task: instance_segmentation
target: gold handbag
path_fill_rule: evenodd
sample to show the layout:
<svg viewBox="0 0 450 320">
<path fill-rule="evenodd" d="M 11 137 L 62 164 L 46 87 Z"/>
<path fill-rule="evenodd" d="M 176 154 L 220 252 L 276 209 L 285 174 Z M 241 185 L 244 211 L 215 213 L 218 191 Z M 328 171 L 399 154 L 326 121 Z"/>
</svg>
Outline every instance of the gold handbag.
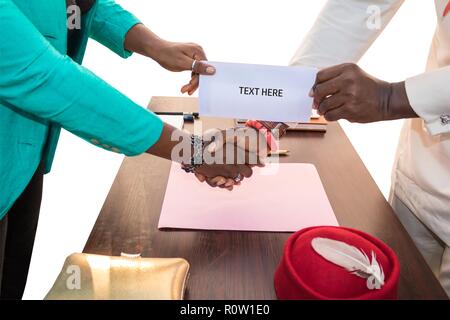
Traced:
<svg viewBox="0 0 450 320">
<path fill-rule="evenodd" d="M 186 260 L 179 258 L 142 258 L 138 256 L 124 255 L 119 257 L 74 253 L 67 258 L 61 271 L 53 286 L 44 299 L 49 300 L 166 300 L 182 300 L 189 271 L 189 264 Z"/>
</svg>

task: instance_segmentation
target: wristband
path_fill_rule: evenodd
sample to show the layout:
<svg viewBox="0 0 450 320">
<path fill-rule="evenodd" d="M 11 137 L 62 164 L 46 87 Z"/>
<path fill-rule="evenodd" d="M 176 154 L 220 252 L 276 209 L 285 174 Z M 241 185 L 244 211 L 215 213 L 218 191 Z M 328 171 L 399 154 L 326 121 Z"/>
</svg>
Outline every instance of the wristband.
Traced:
<svg viewBox="0 0 450 320">
<path fill-rule="evenodd" d="M 182 168 L 185 172 L 190 173 L 194 173 L 197 168 L 203 164 L 203 153 L 205 144 L 202 138 L 202 137 L 197 136 L 192 134 L 191 139 L 191 146 L 193 151 L 193 155 L 192 155 L 188 164 L 182 164 Z"/>
</svg>

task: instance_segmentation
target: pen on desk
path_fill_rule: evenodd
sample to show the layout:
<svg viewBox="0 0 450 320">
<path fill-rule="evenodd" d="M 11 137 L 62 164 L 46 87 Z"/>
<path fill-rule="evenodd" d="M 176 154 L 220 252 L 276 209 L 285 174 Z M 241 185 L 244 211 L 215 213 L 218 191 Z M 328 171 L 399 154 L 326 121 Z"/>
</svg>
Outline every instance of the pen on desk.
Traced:
<svg viewBox="0 0 450 320">
<path fill-rule="evenodd" d="M 197 112 L 155 112 L 155 114 L 160 115 L 180 116 L 183 116 L 184 120 L 187 121 L 191 122 L 195 120 L 193 119 L 198 119 L 199 117 L 199 113 Z"/>
<path fill-rule="evenodd" d="M 274 151 L 269 151 L 269 156 L 285 156 L 289 155 L 290 151 L 288 150 L 272 150 Z"/>
<path fill-rule="evenodd" d="M 197 118 L 199 117 L 199 113 L 197 112 L 155 112 L 155 114 L 160 115 L 191 115 L 195 118 Z"/>
</svg>

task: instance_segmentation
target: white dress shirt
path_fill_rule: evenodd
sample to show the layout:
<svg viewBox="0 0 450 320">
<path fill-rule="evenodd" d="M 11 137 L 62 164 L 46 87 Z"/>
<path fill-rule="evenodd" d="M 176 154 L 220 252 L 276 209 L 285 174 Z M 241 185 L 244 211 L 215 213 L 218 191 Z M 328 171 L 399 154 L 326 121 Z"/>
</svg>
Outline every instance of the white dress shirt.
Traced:
<svg viewBox="0 0 450 320">
<path fill-rule="evenodd" d="M 450 246 L 450 45 L 450 13 L 444 17 L 444 10 L 449 0 L 435 0 L 438 23 L 429 58 L 427 72 L 406 80 L 406 90 L 411 105 L 420 118 L 411 120 L 406 120 L 401 135 L 392 177 L 392 185 L 394 194 L 408 206 L 410 210 L 448 246 Z M 303 65 L 321 68 L 347 62 L 357 62 L 370 46 L 402 5 L 403 0 L 329 0 L 310 32 L 291 61 L 291 65 Z M 380 28 L 371 28 L 368 7 L 374 5 L 380 8 L 381 20 Z"/>
</svg>

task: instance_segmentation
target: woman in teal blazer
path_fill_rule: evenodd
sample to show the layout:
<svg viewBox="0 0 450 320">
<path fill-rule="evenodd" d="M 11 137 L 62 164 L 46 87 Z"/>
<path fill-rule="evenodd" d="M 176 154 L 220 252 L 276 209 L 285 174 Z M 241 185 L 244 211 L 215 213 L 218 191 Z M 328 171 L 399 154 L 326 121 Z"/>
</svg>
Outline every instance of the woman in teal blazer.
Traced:
<svg viewBox="0 0 450 320">
<path fill-rule="evenodd" d="M 160 39 L 144 26 L 131 14 L 123 9 L 112 0 L 42 0 L 38 1 L 20 0 L 0 0 L 0 220 L 0 278 L 1 298 L 21 299 L 25 284 L 34 240 L 41 197 L 42 174 L 50 171 L 61 127 L 101 148 L 131 156 L 147 152 L 171 160 L 171 152 L 178 142 L 170 140 L 173 132 L 188 141 L 198 141 L 188 134 L 163 123 L 157 116 L 136 104 L 81 65 L 89 36 L 125 58 L 136 52 L 152 58 L 171 71 L 194 70 L 190 83 L 183 87 L 182 91 L 192 94 L 198 86 L 198 73 L 209 74 L 215 73 L 213 68 L 195 60 L 206 60 L 203 50 L 195 44 L 172 43 Z M 189 169 L 203 179 L 207 178 L 211 185 L 231 188 L 235 182 L 252 173 L 249 165 L 212 165 L 187 163 Z"/>
</svg>

